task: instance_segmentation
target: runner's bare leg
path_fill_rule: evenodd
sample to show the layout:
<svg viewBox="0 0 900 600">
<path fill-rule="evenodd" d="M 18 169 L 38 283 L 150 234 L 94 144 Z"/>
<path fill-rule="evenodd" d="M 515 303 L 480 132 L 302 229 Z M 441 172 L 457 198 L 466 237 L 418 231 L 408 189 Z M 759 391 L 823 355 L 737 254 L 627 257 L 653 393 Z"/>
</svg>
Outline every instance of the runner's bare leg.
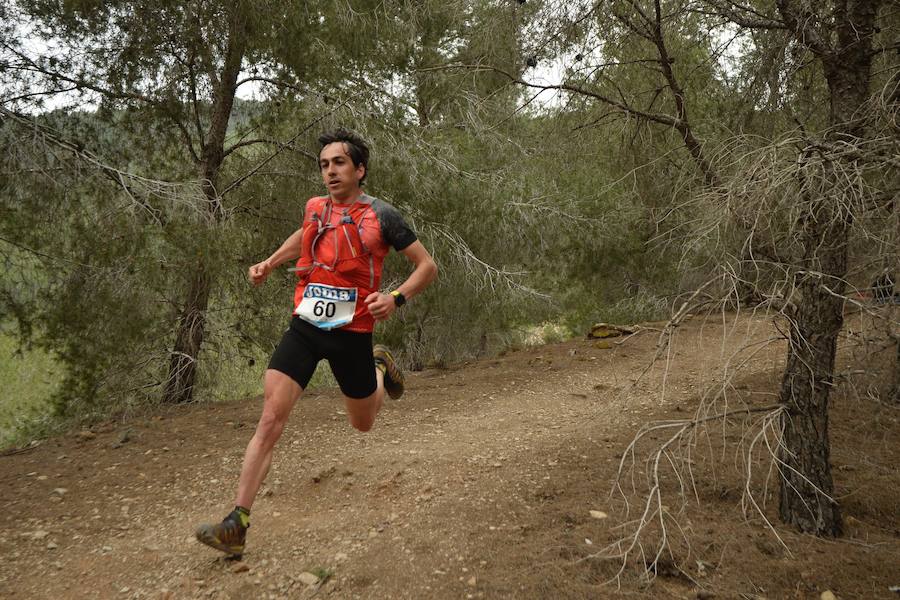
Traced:
<svg viewBox="0 0 900 600">
<path fill-rule="evenodd" d="M 237 495 L 235 504 L 249 510 L 270 468 L 274 445 L 280 437 L 293 407 L 303 391 L 299 384 L 286 374 L 273 369 L 267 369 L 264 378 L 264 405 L 256 430 L 246 449 L 238 485 Z"/>
<path fill-rule="evenodd" d="M 370 430 L 374 424 L 377 415 L 383 405 L 385 393 L 383 381 L 383 375 L 380 369 L 375 368 L 377 383 L 376 389 L 369 397 L 358 399 L 345 397 L 345 404 L 350 424 L 356 429 L 362 432 L 366 432 Z"/>
</svg>

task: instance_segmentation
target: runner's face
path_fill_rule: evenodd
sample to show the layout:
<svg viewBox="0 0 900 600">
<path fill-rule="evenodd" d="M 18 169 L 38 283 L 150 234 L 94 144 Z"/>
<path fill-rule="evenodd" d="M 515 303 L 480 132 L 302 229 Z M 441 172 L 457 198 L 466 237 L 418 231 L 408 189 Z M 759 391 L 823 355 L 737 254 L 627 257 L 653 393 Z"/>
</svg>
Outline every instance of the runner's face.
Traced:
<svg viewBox="0 0 900 600">
<path fill-rule="evenodd" d="M 334 142 L 324 147 L 320 153 L 319 161 L 322 178 L 332 198 L 336 200 L 349 200 L 359 193 L 360 187 L 359 183 L 365 173 L 365 168 L 362 164 L 355 166 L 347 151 L 345 144 L 341 142 Z"/>
</svg>

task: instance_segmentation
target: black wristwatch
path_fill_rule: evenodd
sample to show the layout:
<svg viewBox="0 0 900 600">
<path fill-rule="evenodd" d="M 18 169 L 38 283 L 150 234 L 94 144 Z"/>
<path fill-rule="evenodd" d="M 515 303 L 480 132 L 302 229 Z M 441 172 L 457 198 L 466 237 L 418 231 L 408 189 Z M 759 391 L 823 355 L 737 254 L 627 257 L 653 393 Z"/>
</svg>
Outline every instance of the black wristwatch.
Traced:
<svg viewBox="0 0 900 600">
<path fill-rule="evenodd" d="M 393 296 L 395 305 L 397 307 L 402 307 L 406 302 L 406 298 L 400 291 L 396 290 L 389 293 Z"/>
</svg>

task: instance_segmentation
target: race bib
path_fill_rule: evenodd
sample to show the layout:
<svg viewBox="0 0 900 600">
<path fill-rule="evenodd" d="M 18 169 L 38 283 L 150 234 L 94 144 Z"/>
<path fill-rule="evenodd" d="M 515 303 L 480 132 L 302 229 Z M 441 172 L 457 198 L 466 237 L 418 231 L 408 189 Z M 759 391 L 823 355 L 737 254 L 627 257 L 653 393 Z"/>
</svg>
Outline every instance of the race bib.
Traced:
<svg viewBox="0 0 900 600">
<path fill-rule="evenodd" d="M 298 316 L 322 329 L 328 330 L 344 326 L 351 322 L 355 313 L 357 296 L 357 288 L 348 288 L 312 283 L 306 286 L 302 299 L 294 312 Z"/>
</svg>

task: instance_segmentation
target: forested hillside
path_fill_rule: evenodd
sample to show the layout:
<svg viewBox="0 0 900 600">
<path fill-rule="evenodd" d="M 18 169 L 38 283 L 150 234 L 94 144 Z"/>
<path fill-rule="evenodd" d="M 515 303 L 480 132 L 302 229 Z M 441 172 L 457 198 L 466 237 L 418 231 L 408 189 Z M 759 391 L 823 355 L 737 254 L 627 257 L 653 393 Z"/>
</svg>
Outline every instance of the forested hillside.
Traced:
<svg viewBox="0 0 900 600">
<path fill-rule="evenodd" d="M 644 358 L 665 365 L 672 357 L 672 337 L 689 316 L 754 313 L 777 324 L 769 338 L 746 342 L 761 351 L 776 343 L 785 359 L 770 374 L 772 401 L 751 407 L 731 402 L 732 383 L 744 362 L 724 355 L 718 389 L 704 394 L 688 424 L 648 452 L 660 463 L 689 459 L 698 431 L 719 423 L 741 423 L 778 486 L 776 523 L 817 536 L 840 537 L 845 529 L 831 469 L 829 419 L 836 393 L 893 415 L 900 404 L 900 351 L 894 283 L 900 271 L 900 7 L 892 0 L 750 0 L 623 0 L 566 2 L 527 0 L 351 0 L 341 3 L 64 1 L 0 1 L 0 358 L 8 396 L 0 399 L 2 444 L 19 447 L 70 427 L 142 417 L 190 403 L 240 399 L 259 393 L 262 370 L 289 319 L 295 275 L 282 268 L 261 288 L 249 286 L 246 272 L 297 229 L 306 199 L 325 193 L 316 164 L 320 132 L 342 126 L 360 133 L 373 147 L 366 191 L 400 208 L 441 268 L 437 283 L 375 332 L 412 371 L 451 367 L 527 346 L 586 334 L 593 324 L 660 321 L 658 345 Z M 670 516 L 654 485 L 634 536 L 664 533 Z M 382 287 L 388 290 L 407 276 L 407 261 L 391 255 Z M 852 368 L 835 357 L 843 335 L 864 355 Z M 651 553 L 644 562 L 651 572 L 665 555 Z M 850 312 L 861 315 L 852 328 L 844 322 Z"/>
</svg>

